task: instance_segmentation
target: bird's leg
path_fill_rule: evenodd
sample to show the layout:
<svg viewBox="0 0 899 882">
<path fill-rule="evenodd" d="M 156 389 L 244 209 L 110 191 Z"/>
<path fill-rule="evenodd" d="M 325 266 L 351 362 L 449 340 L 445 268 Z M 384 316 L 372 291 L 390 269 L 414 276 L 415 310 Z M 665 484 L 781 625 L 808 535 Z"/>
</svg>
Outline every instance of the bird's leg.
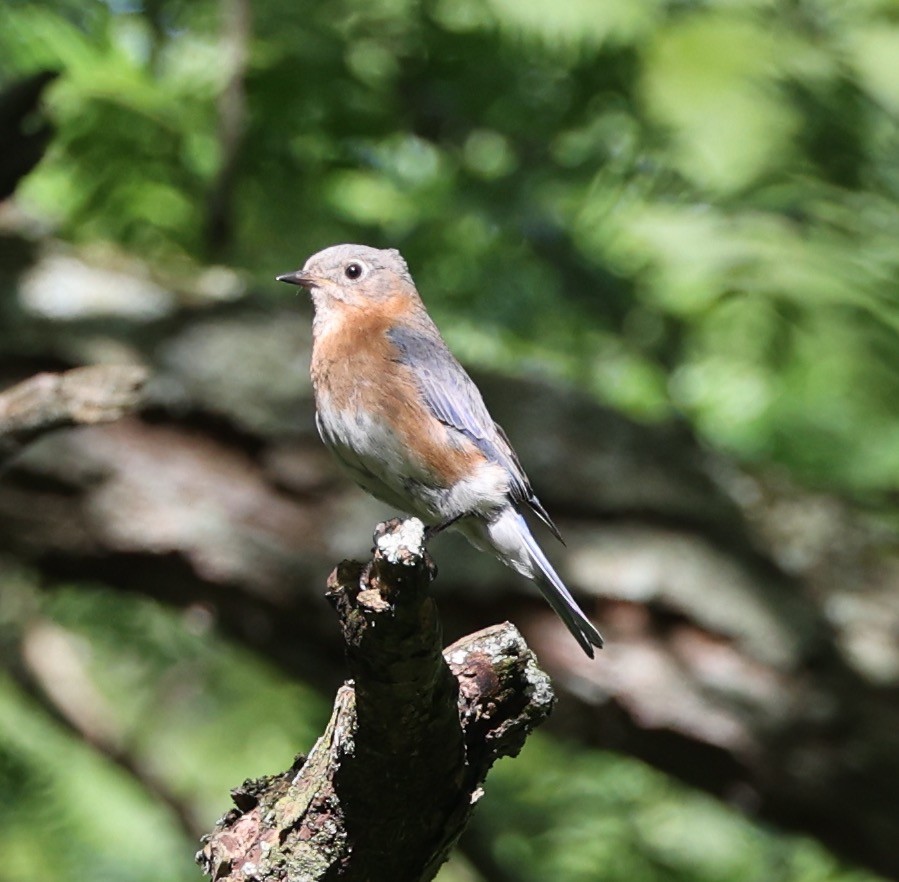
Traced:
<svg viewBox="0 0 899 882">
<path fill-rule="evenodd" d="M 451 526 L 463 517 L 465 513 L 462 513 L 440 522 L 434 526 L 428 525 L 425 529 L 424 540 L 427 544 L 431 539 Z"/>
</svg>

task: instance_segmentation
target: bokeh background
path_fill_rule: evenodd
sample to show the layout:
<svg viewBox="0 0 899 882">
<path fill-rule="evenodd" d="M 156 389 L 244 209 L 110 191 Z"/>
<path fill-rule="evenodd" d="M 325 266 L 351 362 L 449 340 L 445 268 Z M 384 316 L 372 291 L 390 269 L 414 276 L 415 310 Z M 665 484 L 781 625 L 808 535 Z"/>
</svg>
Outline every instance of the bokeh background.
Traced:
<svg viewBox="0 0 899 882">
<path fill-rule="evenodd" d="M 308 380 L 310 306 L 272 279 L 323 247 L 347 240 L 400 248 L 449 344 L 473 371 L 569 544 L 546 548 L 610 642 L 591 664 L 522 580 L 447 536 L 434 544 L 447 640 L 506 617 L 517 623 L 553 677 L 561 700 L 551 724 L 493 774 L 473 823 L 439 882 L 662 880 L 836 882 L 899 877 L 899 566 L 895 501 L 899 483 L 899 7 L 895 0 L 350 0 L 323 3 L 264 0 L 3 0 L 0 20 L 0 383 L 81 364 L 134 362 L 153 371 L 143 413 L 109 426 L 58 432 L 25 449 L 0 472 L 0 880 L 199 880 L 192 855 L 240 780 L 284 769 L 319 733 L 342 672 L 336 628 L 322 595 L 326 574 L 342 557 L 365 555 L 373 523 L 389 513 L 342 480 L 315 438 Z"/>
</svg>

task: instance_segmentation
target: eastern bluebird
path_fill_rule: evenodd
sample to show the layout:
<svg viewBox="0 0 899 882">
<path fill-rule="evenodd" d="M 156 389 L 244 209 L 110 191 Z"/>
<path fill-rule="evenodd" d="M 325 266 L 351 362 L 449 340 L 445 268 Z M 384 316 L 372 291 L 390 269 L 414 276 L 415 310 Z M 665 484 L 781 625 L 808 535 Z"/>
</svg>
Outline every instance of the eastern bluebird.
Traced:
<svg viewBox="0 0 899 882">
<path fill-rule="evenodd" d="M 488 551 L 534 582 L 590 658 L 603 641 L 599 632 L 585 616 L 541 550 L 519 509 L 527 504 L 561 542 L 561 535 L 537 498 L 502 428 L 492 420 L 475 384 L 449 350 L 425 308 L 400 252 L 348 244 L 330 247 L 310 257 L 302 269 L 276 278 L 309 290 L 315 308 L 311 370 L 316 406 L 316 424 L 322 439 L 357 483 L 374 497 L 424 520 L 431 535 L 452 524 L 479 549 Z"/>
</svg>

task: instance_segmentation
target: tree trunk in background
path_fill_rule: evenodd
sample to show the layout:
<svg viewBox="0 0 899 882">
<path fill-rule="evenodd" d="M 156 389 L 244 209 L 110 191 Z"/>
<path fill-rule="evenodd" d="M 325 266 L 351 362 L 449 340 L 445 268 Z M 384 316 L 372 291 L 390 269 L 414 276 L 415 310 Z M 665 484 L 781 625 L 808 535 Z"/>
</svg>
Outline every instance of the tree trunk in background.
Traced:
<svg viewBox="0 0 899 882">
<path fill-rule="evenodd" d="M 517 625 L 555 683 L 559 704 L 552 727 L 590 745 L 626 752 L 735 803 L 754 816 L 816 836 L 829 847 L 887 876 L 899 878 L 899 751 L 897 559 L 890 537 L 841 500 L 801 490 L 779 476 L 752 476 L 705 450 L 681 427 L 640 425 L 558 387 L 483 375 L 477 378 L 492 411 L 516 446 L 538 493 L 566 536 L 567 548 L 544 546 L 609 642 L 591 663 L 526 582 L 450 535 L 435 540 L 431 552 L 442 573 L 435 594 L 449 638 L 507 619 Z M 342 480 L 315 435 L 308 378 L 309 314 L 299 299 L 288 309 L 259 308 L 239 298 L 222 306 L 194 291 L 175 296 L 134 271 L 128 312 L 102 318 L 87 308 L 64 321 L 39 307 L 66 275 L 70 308 L 82 295 L 121 291 L 125 275 L 10 237 L 0 258 L 0 375 L 4 388 L 37 372 L 111 358 L 151 369 L 143 414 L 108 425 L 59 430 L 33 443 L 6 464 L 0 487 L 0 566 L 33 566 L 47 579 L 89 579 L 179 605 L 207 604 L 234 638 L 294 675 L 331 692 L 343 678 L 342 652 L 320 589 L 334 559 L 366 549 L 372 525 L 389 513 Z"/>
</svg>

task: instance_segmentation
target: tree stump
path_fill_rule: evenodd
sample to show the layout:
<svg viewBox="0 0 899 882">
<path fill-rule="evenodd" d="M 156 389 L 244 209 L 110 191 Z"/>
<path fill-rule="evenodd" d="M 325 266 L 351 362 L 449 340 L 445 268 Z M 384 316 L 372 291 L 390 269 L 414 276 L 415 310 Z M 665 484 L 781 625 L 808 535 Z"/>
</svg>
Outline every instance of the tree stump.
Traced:
<svg viewBox="0 0 899 882">
<path fill-rule="evenodd" d="M 550 714 L 554 700 L 550 683 L 516 629 L 508 622 L 465 637 L 443 651 L 436 604 L 427 591 L 436 571 L 424 547 L 424 525 L 414 519 L 378 525 L 372 560 L 365 565 L 347 560 L 330 576 L 327 593 L 338 614 L 350 676 L 338 692 L 329 724 L 310 752 L 280 774 L 246 782 L 231 793 L 236 806 L 220 820 L 196 857 L 212 880 L 288 880 L 292 882 L 339 879 L 372 882 L 416 882 L 433 878 L 467 823 L 489 769 L 499 757 L 517 755 L 529 733 Z"/>
</svg>

